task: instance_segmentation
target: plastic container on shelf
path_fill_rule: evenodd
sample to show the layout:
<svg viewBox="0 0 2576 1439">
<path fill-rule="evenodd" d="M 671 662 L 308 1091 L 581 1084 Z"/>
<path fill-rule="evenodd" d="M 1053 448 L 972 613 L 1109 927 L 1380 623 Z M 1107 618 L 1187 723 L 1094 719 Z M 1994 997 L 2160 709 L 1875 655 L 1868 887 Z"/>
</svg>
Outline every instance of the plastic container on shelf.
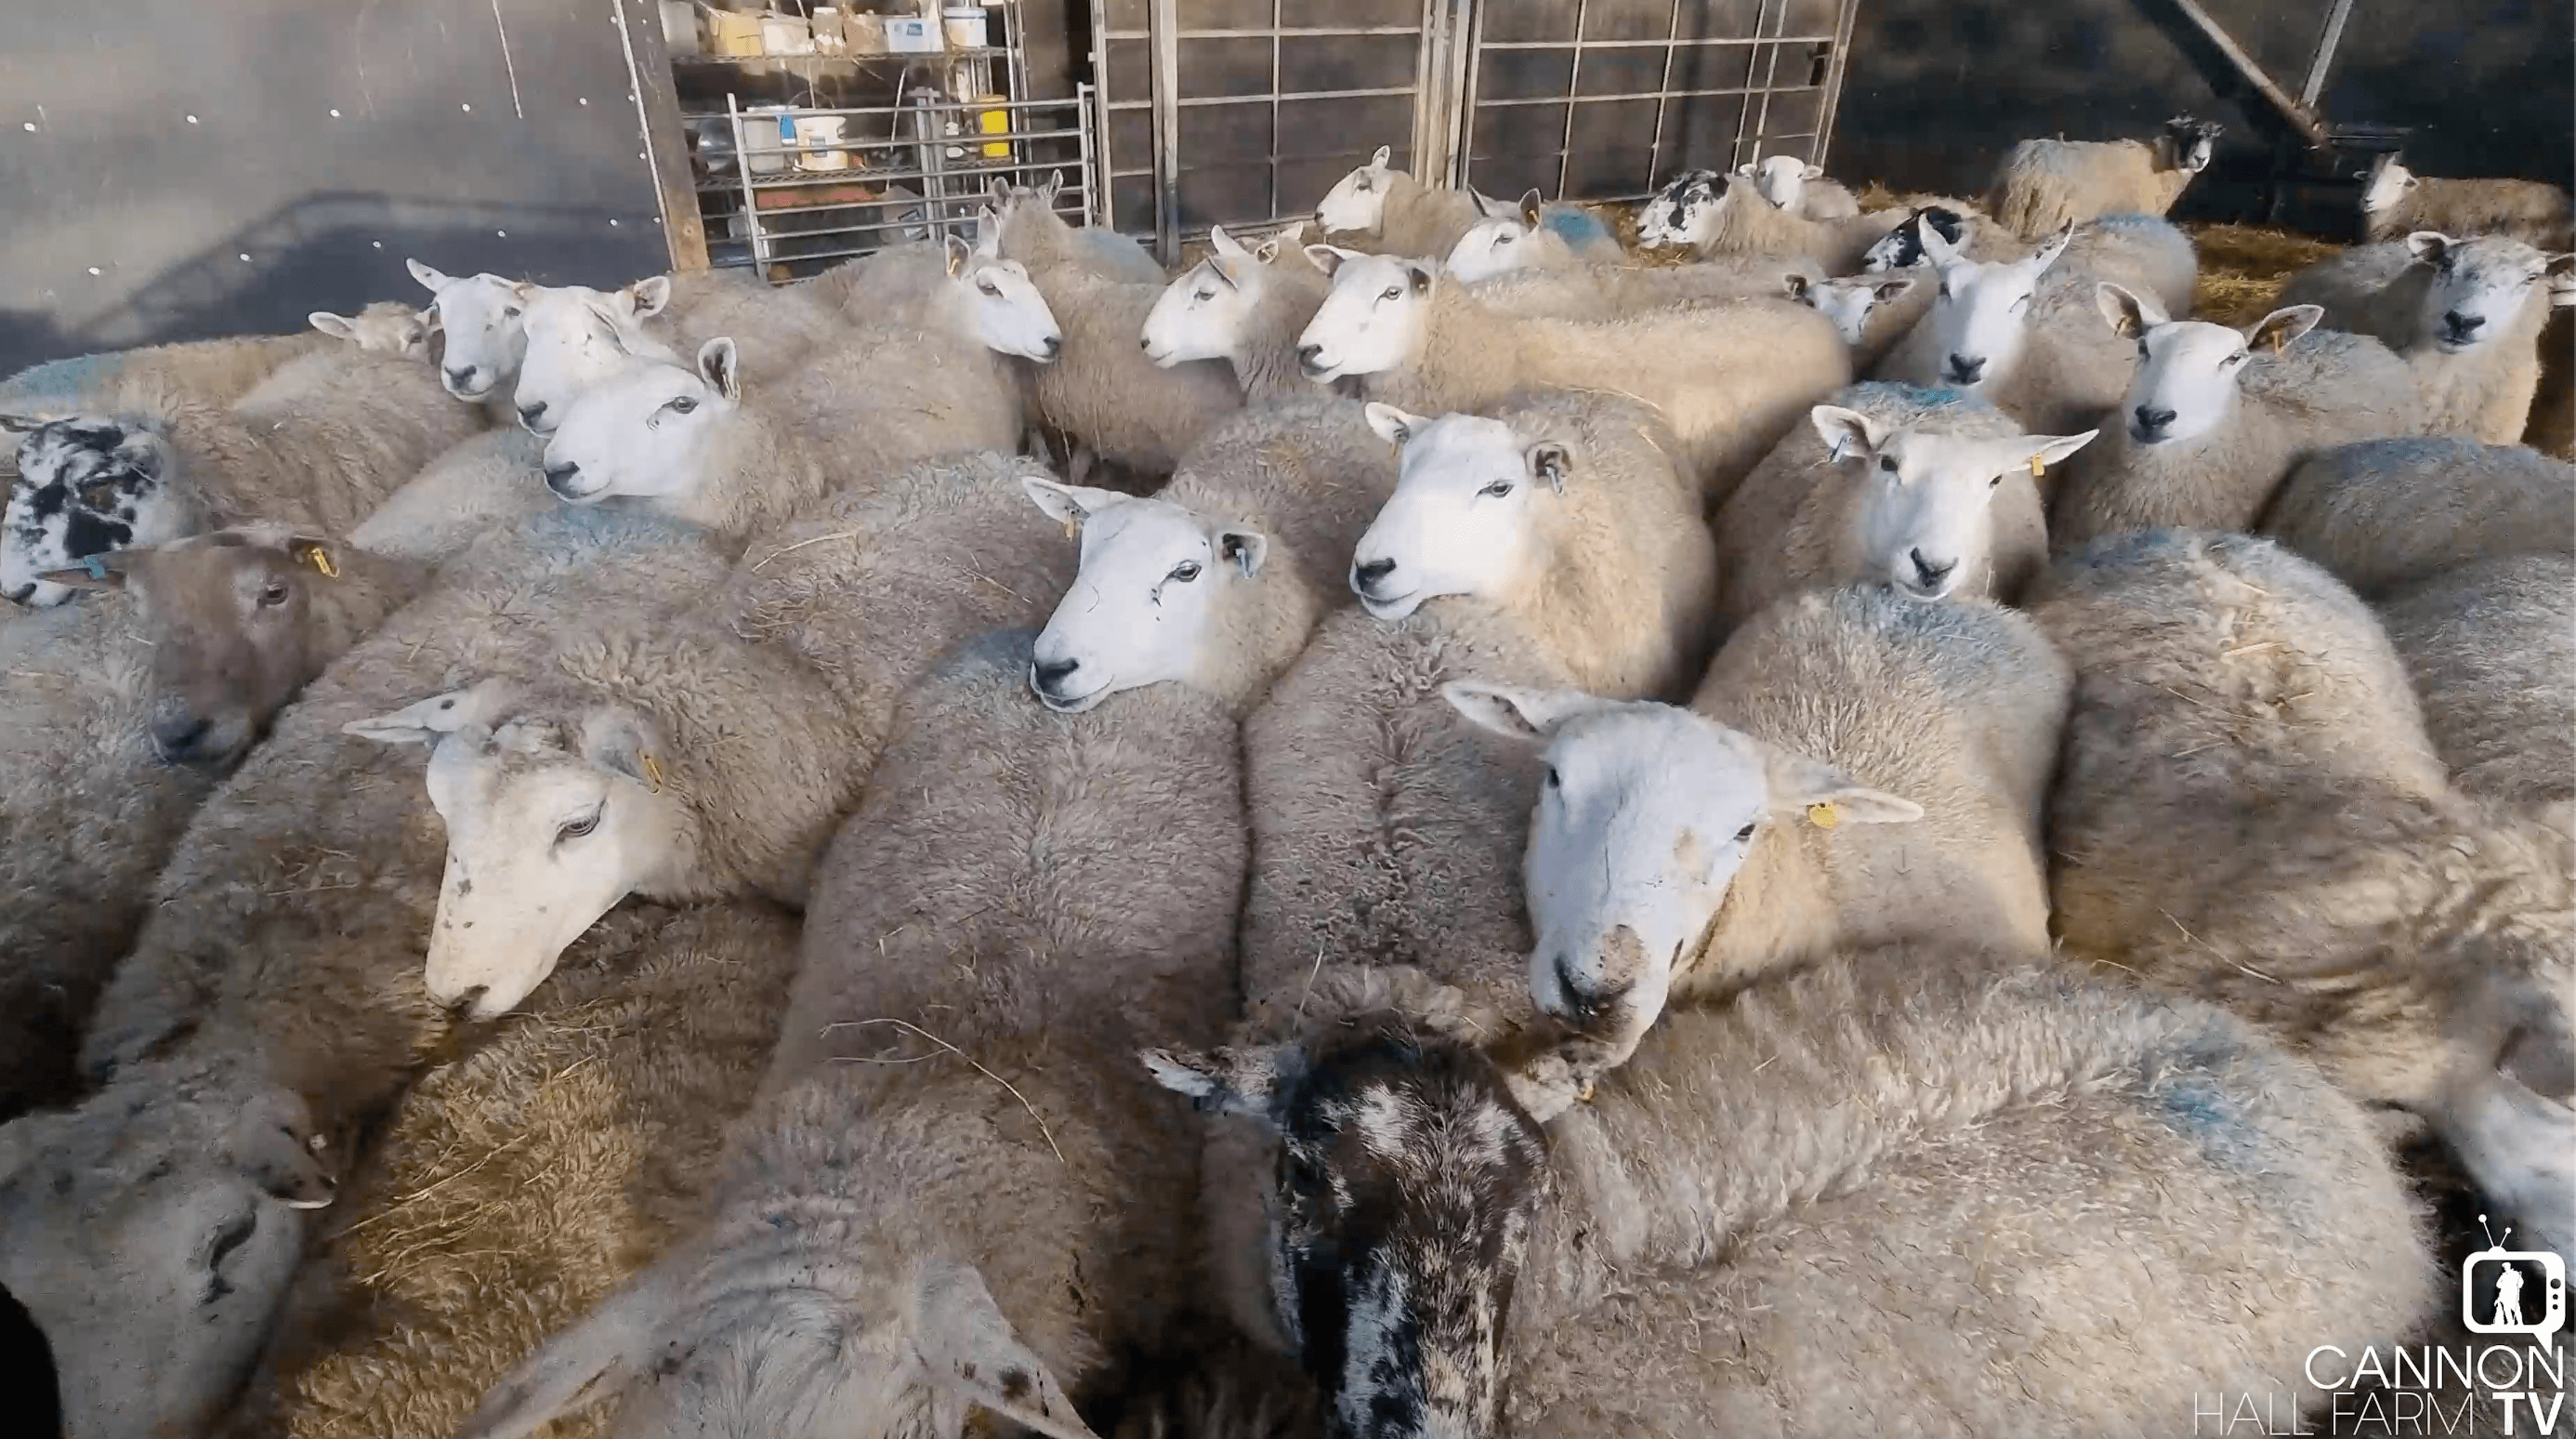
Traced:
<svg viewBox="0 0 2576 1439">
<path fill-rule="evenodd" d="M 704 11 L 706 30 L 714 55 L 737 57 L 758 56 L 763 53 L 760 15 L 710 8 Z"/>
<path fill-rule="evenodd" d="M 747 169 L 752 175 L 773 175 L 785 172 L 790 164 L 788 146 L 794 142 L 797 133 L 790 106 L 778 103 L 742 107 L 743 159 Z"/>
<path fill-rule="evenodd" d="M 937 21 L 919 16 L 887 15 L 883 19 L 887 53 L 902 54 L 935 53 L 944 49 L 944 37 Z"/>
<path fill-rule="evenodd" d="M 989 47 L 989 32 L 986 7 L 979 4 L 953 4 L 943 8 L 943 28 L 948 48 L 959 50 L 979 50 Z"/>
<path fill-rule="evenodd" d="M 659 13 L 667 52 L 673 56 L 694 57 L 702 55 L 705 51 L 696 5 L 690 0 L 659 0 Z"/>
<path fill-rule="evenodd" d="M 836 145 L 846 141 L 847 117 L 835 114 L 800 114 L 793 119 L 793 132 L 798 143 L 807 147 Z M 810 172 L 844 171 L 852 166 L 848 150 L 834 148 L 808 148 L 799 151 L 795 158 L 796 169 Z"/>
<path fill-rule="evenodd" d="M 768 13 L 758 17 L 763 53 L 775 56 L 798 56 L 816 54 L 816 46 L 810 25 L 805 16 Z"/>
</svg>

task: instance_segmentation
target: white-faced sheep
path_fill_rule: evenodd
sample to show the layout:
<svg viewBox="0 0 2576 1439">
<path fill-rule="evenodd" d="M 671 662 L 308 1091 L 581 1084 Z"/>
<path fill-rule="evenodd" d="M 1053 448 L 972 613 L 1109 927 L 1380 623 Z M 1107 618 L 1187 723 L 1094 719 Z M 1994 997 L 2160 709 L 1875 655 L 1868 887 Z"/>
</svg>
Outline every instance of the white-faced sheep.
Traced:
<svg viewBox="0 0 2576 1439">
<path fill-rule="evenodd" d="M 452 277 L 417 260 L 405 261 L 411 276 L 434 296 L 426 312 L 443 339 L 440 369 L 442 382 L 453 397 L 469 404 L 511 399 L 527 344 L 524 313 L 539 288 L 523 281 L 514 282 L 489 273 Z"/>
<path fill-rule="evenodd" d="M 403 610 L 311 684 L 229 782 L 202 806 L 157 880 L 141 934 L 103 993 L 84 1041 L 83 1069 L 105 1085 L 72 1111 L 24 1118 L 0 1130 L 11 1176 L 0 1212 L 0 1253 L 32 1257 L 1 1280 L 49 1339 L 74 1431 L 105 1436 L 200 1432 L 206 1416 L 234 1393 L 262 1343 L 302 1241 L 299 1208 L 329 1197 L 310 1169 L 309 1137 L 342 1154 L 449 1028 L 420 985 L 420 946 L 435 909 L 442 840 L 413 758 L 339 733 L 347 722 L 384 712 L 454 666 L 484 672 L 526 646 L 525 632 L 559 612 L 600 604 L 646 612 L 720 581 L 725 563 L 686 528 L 648 517 L 563 512 L 489 541 L 450 566 L 437 591 Z"/>
<path fill-rule="evenodd" d="M 1537 189 L 1529 190 L 1511 212 L 1485 218 L 1469 228 L 1445 254 L 1446 266 L 1463 280 L 1473 281 L 1520 269 L 1560 271 L 1595 265 L 1622 266 L 1627 256 L 1599 217 L 1579 207 L 1542 205 Z"/>
<path fill-rule="evenodd" d="M 1034 276 L 1070 266 L 1115 283 L 1163 285 L 1169 277 L 1135 239 L 1099 225 L 1068 225 L 1055 203 L 1065 177 L 1059 171 L 1033 186 L 1016 189 L 996 179 L 989 196 L 1000 223 L 999 240 L 1002 255 L 1025 265 Z"/>
<path fill-rule="evenodd" d="M 2516 554 L 2576 554 L 2576 537 L 2567 518 L 2576 501 L 2576 466 L 2517 445 L 2486 445 L 2463 439 L 2399 438 L 2349 444 L 2322 452 L 2300 464 L 2280 486 L 2262 519 L 2260 532 L 2328 570 L 2363 596 L 2372 598 L 2470 561 Z"/>
<path fill-rule="evenodd" d="M 552 433 L 578 398 L 641 359 L 678 360 L 717 336 L 757 337 L 752 376 L 765 380 L 786 378 L 807 353 L 845 339 L 850 326 L 818 293 L 799 287 L 774 287 L 748 274 L 712 269 L 649 277 L 609 293 L 578 286 L 535 289 L 526 299 L 519 375 L 510 396 L 520 422 L 539 434 Z"/>
<path fill-rule="evenodd" d="M 2460 788 L 2471 793 L 2540 800 L 2576 798 L 2576 601 L 2576 559 L 2539 553 L 2474 562 L 2439 573 L 2392 596 L 2377 607 L 2389 639 L 2412 678 L 2428 737 Z"/>
<path fill-rule="evenodd" d="M 1894 209 L 1823 221 L 1788 212 L 1775 205 L 1753 180 L 1721 175 L 1711 189 L 1684 194 L 1676 224 L 1681 236 L 1705 258 L 1727 255 L 1766 255 L 1813 258 L 1831 275 L 1858 272 L 1870 250 L 1910 217 L 1906 211 Z"/>
<path fill-rule="evenodd" d="M 1092 1434 L 1071 1400 L 1113 1396 L 1132 1351 L 1188 1331 L 1197 1245 L 1190 1217 L 1198 1143 L 1131 1058 L 1157 1027 L 1213 1037 L 1237 1014 L 1232 937 L 1245 851 L 1236 714 L 1186 684 L 1149 685 L 1089 714 L 1052 713 L 1029 693 L 1030 637 L 1021 629 L 971 643 L 906 698 L 895 738 L 837 842 L 808 915 L 802 964 L 762 1096 L 735 1135 L 711 1226 L 533 1358 L 492 1394 L 463 1432 L 474 1439 L 521 1435 L 587 1392 L 624 1390 L 615 1433 L 732 1432 L 792 1436 L 958 1435 L 978 1407 L 1060 1437 Z"/>
<path fill-rule="evenodd" d="M 1737 626 L 1780 597 L 1811 588 L 1854 583 L 1891 585 L 1910 598 L 1989 597 L 2012 601 L 2046 560 L 2048 535 L 2034 471 L 2074 453 L 2092 439 L 2092 431 L 2062 437 L 2026 434 L 2014 419 L 1967 392 L 1868 382 L 1843 391 L 1777 446 L 1717 512 L 1722 623 Z"/>
<path fill-rule="evenodd" d="M 2576 914 L 2576 855 L 2563 820 L 2456 794 L 2422 727 L 2408 676 L 2370 610 L 2325 572 L 2266 541 L 2240 535 L 2162 529 L 2106 540 L 2052 568 L 2031 613 L 2076 667 L 2078 681 L 2049 822 L 2059 932 L 2068 958 L 2111 966 L 2151 986 L 2214 998 L 2309 1054 L 2356 1097 L 2432 1119 L 2492 1195 L 2522 1194 L 2531 1172 L 2484 1166 L 2479 1119 L 2453 1116 L 2451 1094 L 2540 1085 L 2529 1104 L 2554 1111 L 2555 1153 L 2576 1152 L 2565 1008 Z M 2568 1233 L 2570 1198 L 2532 1221 Z M 2478 1019 L 2506 993 L 2501 1023 Z M 2539 1164 L 2546 1150 L 2526 1148 L 2518 1164 Z"/>
<path fill-rule="evenodd" d="M 1792 271 L 1781 280 L 1789 298 L 1818 311 L 1832 321 L 1851 352 L 1855 373 L 1868 373 L 1930 311 L 1934 289 L 1931 277 L 1871 275 L 1821 279 Z"/>
<path fill-rule="evenodd" d="M 545 485 L 561 499 L 587 505 L 621 497 L 738 538 L 835 489 L 875 482 L 928 459 L 967 452 L 1017 449 L 1023 431 L 1019 385 L 1001 355 L 1049 359 L 1061 343 L 1050 308 L 1017 266 L 951 240 L 943 300 L 916 329 L 857 332 L 799 360 L 793 374 L 762 385 L 747 378 L 732 338 L 708 340 L 691 367 L 651 361 L 619 371 L 575 401 L 546 446 Z"/>
<path fill-rule="evenodd" d="M 2505 234 L 2542 249 L 2563 250 L 2576 246 L 2576 210 L 2566 189 L 2539 181 L 2498 178 L 2450 179 L 2417 176 L 2392 153 L 2379 156 L 2373 164 L 2361 202 L 2366 242 L 2399 241 L 2413 232 L 2429 230 L 2463 238 L 2486 234 Z"/>
<path fill-rule="evenodd" d="M 1472 190 L 1428 189 L 1410 173 L 1390 169 L 1392 146 L 1380 146 L 1367 164 L 1344 175 L 1320 200 L 1313 215 L 1322 240 L 1363 253 L 1432 260 L 1448 255 L 1468 228 L 1487 217 L 1486 205 Z"/>
<path fill-rule="evenodd" d="M 1395 489 L 1399 471 L 1398 455 L 1368 424 L 1364 402 L 1312 392 L 1305 399 L 1257 406 L 1212 428 L 1182 459 L 1171 481 L 1157 495 L 1201 514 L 1251 523 L 1285 547 L 1287 560 L 1303 573 L 1316 600 L 1326 608 L 1355 601 L 1347 581 L 1350 554 Z"/>
<path fill-rule="evenodd" d="M 425 359 L 342 345 L 289 362 L 228 408 L 181 391 L 155 368 L 126 373 L 94 413 L 117 417 L 48 425 L 19 446 L 20 473 L 0 522 L 0 594 L 24 604 L 59 604 L 70 592 L 39 577 L 127 545 L 160 543 L 235 520 L 266 517 L 321 536 L 344 534 L 433 458 L 482 427 L 478 412 L 454 403 Z"/>
<path fill-rule="evenodd" d="M 239 337 L 153 346 L 64 358 L 35 365 L 0 382 L 0 412 L 42 416 L 62 408 L 92 405 L 115 394 L 119 383 L 134 383 L 148 372 L 176 392 L 189 394 L 210 405 L 230 405 L 288 362 L 332 347 L 330 338 L 310 329 L 287 335 Z"/>
<path fill-rule="evenodd" d="M 1526 972 L 1538 1009 L 1573 1025 L 1600 1048 L 1583 1069 L 1620 1063 L 1670 1001 L 1724 994 L 1771 971 L 1830 955 L 1842 947 L 1914 938 L 2037 956 L 2049 951 L 2040 815 L 2071 687 L 2071 672 L 2027 619 L 1987 603 L 1923 606 L 1883 591 L 1852 588 L 1807 595 L 1771 608 L 1730 640 L 1704 678 L 1692 709 L 1472 684 L 1450 685 L 1448 696 L 1470 719 L 1543 753 L 1549 783 L 1528 819 L 1524 890 L 1534 937 Z"/>
<path fill-rule="evenodd" d="M 1781 211 L 1815 221 L 1848 219 L 1862 212 L 1847 187 L 1826 177 L 1823 167 L 1784 155 L 1774 155 L 1738 166 L 1735 175 L 1754 182 L 1770 202 Z"/>
<path fill-rule="evenodd" d="M 1778 297 L 1791 273 L 1822 268 L 1810 258 L 1767 255 L 1728 255 L 1679 265 L 1648 267 L 1588 265 L 1569 269 L 1525 269 L 1508 271 L 1466 284 L 1468 292 L 1487 310 L 1505 316 L 1594 321 L 1684 307 L 1696 308 L 1730 300 Z"/>
<path fill-rule="evenodd" d="M 1212 227 L 1210 255 L 1169 283 L 1145 315 L 1140 331 L 1142 352 L 1155 366 L 1171 369 L 1218 361 L 1230 365 L 1245 402 L 1257 407 L 1306 398 L 1320 392 L 1298 372 L 1297 339 L 1329 291 L 1330 280 L 1306 259 L 1303 250 L 1273 240 L 1248 250 L 1220 227 Z"/>
<path fill-rule="evenodd" d="M 1259 1237 L 1247 1300 L 1324 1391 L 1329 1433 L 1407 1439 L 1532 1435 L 2173 1434 L 2216 1384 L 2321 1408 L 2305 1363 L 2324 1344 L 2348 1354 L 2397 1343 L 2432 1306 L 2435 1278 L 2412 1200 L 2350 1100 L 2222 1011 L 2091 984 L 2057 966 L 1918 941 L 1844 950 L 1756 985 L 1733 1003 L 1675 1013 L 1579 1107 L 1540 1068 L 1498 1067 L 1478 1016 L 1393 1013 L 1323 987 L 1287 1044 L 1143 1056 L 1160 1083 L 1283 1144 L 1284 1162 L 1249 1176 L 1279 1219 Z M 2261 1303 L 2243 1295 L 2249 1265 L 2267 1276 Z"/>
<path fill-rule="evenodd" d="M 1378 403 L 1366 409 L 1371 428 L 1402 452 L 1399 484 L 1351 554 L 1347 580 L 1365 608 L 1380 620 L 1402 620 L 1428 600 L 1457 595 L 1476 597 L 1516 620 L 1543 651 L 1559 657 L 1579 685 L 1614 694 L 1674 694 L 1694 681 L 1709 650 L 1717 581 L 1714 552 L 1694 478 L 1678 465 L 1674 440 L 1644 408 L 1612 396 L 1540 391 L 1505 403 L 1482 415 L 1418 416 Z"/>
<path fill-rule="evenodd" d="M 1786 299 L 1738 301 L 1712 307 L 1591 322 L 1513 318 L 1488 309 L 1431 264 L 1376 255 L 1348 259 L 1324 250 L 1317 263 L 1333 267 L 1333 290 L 1300 338 L 1299 361 L 1308 378 L 1327 381 L 1350 375 L 1367 376 L 1370 397 L 1416 412 L 1480 412 L 1525 389 L 1561 388 L 1621 394 L 1654 410 L 1679 442 L 1686 467 L 1700 480 L 1706 504 L 1715 505 L 1809 406 L 1850 381 L 1848 353 L 1829 320 Z"/>
<path fill-rule="evenodd" d="M 2547 254 L 2508 236 L 2456 240 L 2436 232 L 2417 231 L 2401 242 L 2354 247 L 2295 276 L 2282 290 L 2280 305 L 2318 304 L 2329 327 L 2377 337 L 2407 361 L 2417 380 L 2421 411 L 2417 430 L 2511 445 L 2522 437 L 2539 381 L 2538 338 L 2550 311 L 2549 273 L 2567 269 L 2568 254 Z"/>
<path fill-rule="evenodd" d="M 2103 421 L 2107 437 L 2074 460 L 2052 497 L 2049 539 L 2063 553 L 2103 535 L 2167 526 L 2231 530 L 2251 530 L 2284 476 L 2307 454 L 2342 443 L 2412 431 L 2418 409 L 2414 381 L 2406 365 L 2375 338 L 2314 329 L 2322 313 L 2312 305 L 2276 310 L 2244 331 L 2204 322 L 2171 320 L 2155 299 L 2106 282 L 2097 288 L 2099 311 L 2115 333 L 2136 342 L 2141 360 L 2122 404 Z"/>
<path fill-rule="evenodd" d="M 2192 179 L 2208 165 L 2223 126 L 2182 115 L 2167 121 L 2155 139 L 2099 142 L 2034 139 L 2020 141 L 2008 152 L 1995 182 L 1991 211 L 2004 225 L 2033 240 L 2070 225 L 2085 223 L 2113 213 L 2166 214 Z"/>
<path fill-rule="evenodd" d="M 2197 266 L 2191 244 L 2173 225 L 2151 217 L 2116 215 L 2093 222 L 2081 231 L 2064 231 L 2029 257 L 2011 262 L 1979 262 L 1961 255 L 1934 231 L 1924 240 L 1939 281 L 1931 312 L 1884 358 L 1878 378 L 1970 389 L 2035 430 L 2057 434 L 2096 426 L 2129 389 L 2138 358 L 2136 344 L 2103 325 L 2095 290 L 2105 280 L 2157 299 L 2171 315 L 2188 312 Z"/>
</svg>

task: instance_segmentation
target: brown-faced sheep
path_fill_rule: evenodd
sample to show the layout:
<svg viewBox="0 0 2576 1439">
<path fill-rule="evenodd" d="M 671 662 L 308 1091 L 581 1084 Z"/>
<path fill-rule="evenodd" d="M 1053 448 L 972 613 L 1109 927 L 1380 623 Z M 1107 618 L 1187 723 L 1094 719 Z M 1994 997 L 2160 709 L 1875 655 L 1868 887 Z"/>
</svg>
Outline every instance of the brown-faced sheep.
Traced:
<svg viewBox="0 0 2576 1439">
<path fill-rule="evenodd" d="M 478 1439 L 522 1434 L 595 1386 L 625 1392 L 615 1432 L 868 1436 L 954 1434 L 977 1407 L 1061 1436 L 1090 1435 L 1072 1400 L 1099 1417 L 1132 1350 L 1188 1333 L 1196 1238 L 1189 1218 L 1197 1143 L 1131 1058 L 1157 1027 L 1214 1037 L 1236 1013 L 1232 937 L 1245 851 L 1236 718 L 1227 705 L 1184 685 L 1151 685 L 1089 715 L 1054 714 L 1029 693 L 1029 633 L 1010 630 L 971 643 L 907 697 L 892 741 L 820 879 L 780 1045 L 751 1115 L 737 1126 L 711 1226 L 534 1357 L 492 1394 L 463 1432 Z"/>
<path fill-rule="evenodd" d="M 1160 1082 L 1237 1124 L 1283 1138 L 1284 1162 L 1251 1177 L 1276 1211 L 1245 1301 L 1306 1364 L 1341 1432 L 1407 1439 L 1442 1436 L 1744 1433 L 1803 1439 L 1853 1435 L 2182 1434 L 2218 1388 L 2315 1409 L 2309 1357 L 2396 1344 L 2432 1308 L 2436 1283 L 2414 1205 L 2352 1101 L 2223 1011 L 2094 984 L 2051 964 L 1916 941 L 1843 950 L 1755 985 L 1732 1003 L 1676 1013 L 1582 1106 L 1529 1070 L 1495 1065 L 1475 1016 L 1385 1011 L 1384 993 L 1319 990 L 1287 1044 L 1144 1056 Z M 2243 1293 L 2249 1266 L 2267 1276 L 2259 1303 Z"/>
<path fill-rule="evenodd" d="M 1653 410 L 1681 444 L 1685 465 L 1702 484 L 1704 508 L 1720 503 L 1738 480 L 1813 404 L 1850 382 L 1848 354 L 1831 321 L 1784 299 L 1738 301 L 1705 308 L 1590 322 L 1514 318 L 1489 310 L 1462 286 L 1423 262 L 1322 251 L 1318 263 L 1333 266 L 1333 290 L 1299 339 L 1301 367 L 1311 380 L 1365 376 L 1370 397 L 1418 413 L 1481 413 L 1520 391 L 1555 388 L 1620 394 Z"/>
<path fill-rule="evenodd" d="M 2377 608 L 2389 639 L 2413 681 L 2428 738 L 2461 790 L 2505 799 L 2576 799 L 2576 561 L 2564 555 L 2533 554 L 2478 561 L 2444 571 L 2387 598 Z"/>
<path fill-rule="evenodd" d="M 2003 224 L 2026 238 L 2037 239 L 2070 224 L 2081 224 L 2115 212 L 2165 216 L 2188 184 L 2210 161 L 2222 126 L 2181 114 L 2168 121 L 2153 141 L 2125 140 L 2102 142 L 2032 139 L 2019 141 L 2007 154 L 1992 190 L 1991 211 Z"/>
<path fill-rule="evenodd" d="M 1694 477 L 1678 465 L 1678 445 L 1646 409 L 1616 396 L 1557 391 L 1519 396 L 1478 415 L 1417 416 L 1377 403 L 1366 410 L 1372 428 L 1401 451 L 1401 479 L 1350 557 L 1349 584 L 1372 616 L 1399 621 L 1428 599 L 1472 595 L 1511 617 L 1583 687 L 1618 694 L 1677 694 L 1695 680 L 1713 643 L 1711 626 L 1718 582 L 1715 554 Z"/>
<path fill-rule="evenodd" d="M 2464 439 L 2396 438 L 2343 445 L 2307 459 L 2282 483 L 2261 520 L 2260 532 L 2314 562 L 2369 599 L 2471 561 L 2517 554 L 2576 554 L 2576 528 L 2568 520 L 2576 501 L 2576 466 L 2517 445 L 2487 445 Z"/>
<path fill-rule="evenodd" d="M 2365 242 L 2399 240 L 2416 231 L 2431 230 L 2465 238 L 2485 234 L 2505 234 L 2542 249 L 2565 250 L 2576 246 L 2576 211 L 2565 188 L 2543 182 L 2504 178 L 2438 178 L 2415 175 L 2393 152 L 2375 158 L 2361 202 Z"/>
</svg>

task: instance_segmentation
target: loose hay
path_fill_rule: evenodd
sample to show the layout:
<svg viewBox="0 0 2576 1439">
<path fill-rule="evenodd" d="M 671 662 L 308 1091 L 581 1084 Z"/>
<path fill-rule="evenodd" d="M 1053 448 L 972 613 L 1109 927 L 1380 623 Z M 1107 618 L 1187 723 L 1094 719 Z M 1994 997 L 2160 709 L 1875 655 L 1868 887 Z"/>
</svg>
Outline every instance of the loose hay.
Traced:
<svg viewBox="0 0 2576 1439">
<path fill-rule="evenodd" d="M 2228 224 L 2186 226 L 2198 249 L 2200 266 L 2195 302 L 2196 317 L 2210 322 L 2240 327 L 2254 323 L 2272 310 L 2281 287 L 2291 275 L 2339 252 L 2344 246 L 2283 230 Z"/>
</svg>

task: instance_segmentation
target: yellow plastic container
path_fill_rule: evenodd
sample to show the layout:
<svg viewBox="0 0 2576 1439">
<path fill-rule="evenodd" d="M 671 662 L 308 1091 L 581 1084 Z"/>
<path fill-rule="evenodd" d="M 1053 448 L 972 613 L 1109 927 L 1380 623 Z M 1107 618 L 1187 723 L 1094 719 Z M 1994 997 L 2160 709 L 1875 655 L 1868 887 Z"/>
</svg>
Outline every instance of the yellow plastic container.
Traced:
<svg viewBox="0 0 2576 1439">
<path fill-rule="evenodd" d="M 1011 128 L 1011 112 L 1004 108 L 986 108 L 977 113 L 978 131 L 990 135 L 1007 135 Z M 1008 141 L 987 141 L 982 147 L 982 153 L 986 158 L 1007 160 L 1012 152 Z M 977 97 L 979 102 L 999 106 L 1008 98 L 997 93 Z"/>
<path fill-rule="evenodd" d="M 705 14 L 708 36 L 713 54 L 729 56 L 758 56 L 763 54 L 761 16 L 732 11 L 709 9 Z"/>
</svg>

